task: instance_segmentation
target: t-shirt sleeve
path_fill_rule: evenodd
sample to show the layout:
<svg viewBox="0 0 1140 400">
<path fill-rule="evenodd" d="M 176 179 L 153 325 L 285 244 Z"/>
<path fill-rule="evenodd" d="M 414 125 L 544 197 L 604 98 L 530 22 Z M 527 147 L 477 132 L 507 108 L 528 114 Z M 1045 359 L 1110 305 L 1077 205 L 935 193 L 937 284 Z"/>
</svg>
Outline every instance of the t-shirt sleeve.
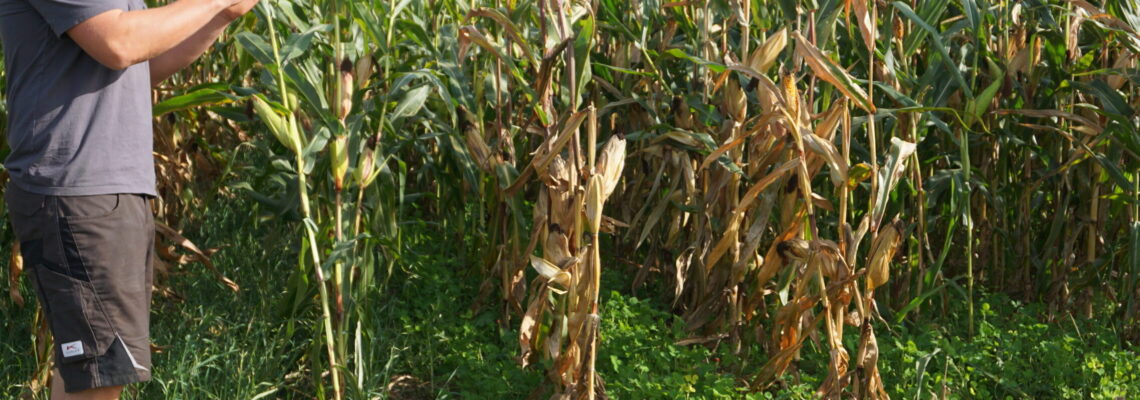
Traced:
<svg viewBox="0 0 1140 400">
<path fill-rule="evenodd" d="M 29 2 L 50 26 L 52 30 L 57 36 L 61 36 L 75 26 L 95 16 L 114 9 L 128 10 L 127 1 L 123 0 L 31 0 Z"/>
</svg>

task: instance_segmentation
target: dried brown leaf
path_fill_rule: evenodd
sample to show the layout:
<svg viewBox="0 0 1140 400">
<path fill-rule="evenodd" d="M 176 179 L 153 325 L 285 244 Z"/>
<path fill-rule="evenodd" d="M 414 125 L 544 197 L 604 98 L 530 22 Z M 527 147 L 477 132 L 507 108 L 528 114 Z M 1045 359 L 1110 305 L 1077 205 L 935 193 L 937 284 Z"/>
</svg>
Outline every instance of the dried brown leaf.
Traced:
<svg viewBox="0 0 1140 400">
<path fill-rule="evenodd" d="M 235 292 L 239 291 L 239 286 L 234 282 L 223 275 L 216 267 L 207 253 L 198 248 L 198 246 L 167 225 L 155 221 L 156 232 L 167 239 L 186 250 L 192 253 L 194 257 L 183 258 L 184 261 L 199 261 L 215 274 L 216 278 L 223 283 L 230 289 Z"/>
<path fill-rule="evenodd" d="M 797 42 L 796 51 L 807 63 L 817 77 L 833 85 L 863 109 L 874 112 L 875 108 L 865 91 L 859 86 L 855 84 L 853 79 L 845 70 L 834 63 L 801 35 L 796 32 L 795 37 Z"/>
<path fill-rule="evenodd" d="M 877 38 L 877 29 L 871 14 L 868 9 L 869 0 L 850 0 L 848 3 L 849 7 L 849 11 L 854 11 L 858 26 L 863 37 L 865 46 L 869 50 L 874 49 Z"/>
<path fill-rule="evenodd" d="M 1127 50 L 1121 50 L 1116 61 L 1113 65 L 1113 69 L 1121 70 L 1134 67 L 1136 63 L 1136 56 Z M 1110 87 L 1116 90 L 1121 89 L 1127 81 L 1126 77 L 1122 73 L 1113 75 L 1107 77 L 1107 81 Z"/>
<path fill-rule="evenodd" d="M 520 365 L 525 368 L 529 364 L 529 360 L 534 348 L 534 341 L 539 331 L 539 323 L 541 316 L 546 310 L 548 306 L 547 301 L 549 288 L 544 284 L 539 292 L 533 296 L 523 316 L 519 331 L 519 341 L 521 350 L 519 360 Z"/>
<path fill-rule="evenodd" d="M 26 304 L 20 292 L 20 277 L 24 269 L 23 260 L 19 242 L 15 241 L 12 246 L 9 262 L 9 294 L 11 299 L 17 306 L 21 308 Z"/>
</svg>

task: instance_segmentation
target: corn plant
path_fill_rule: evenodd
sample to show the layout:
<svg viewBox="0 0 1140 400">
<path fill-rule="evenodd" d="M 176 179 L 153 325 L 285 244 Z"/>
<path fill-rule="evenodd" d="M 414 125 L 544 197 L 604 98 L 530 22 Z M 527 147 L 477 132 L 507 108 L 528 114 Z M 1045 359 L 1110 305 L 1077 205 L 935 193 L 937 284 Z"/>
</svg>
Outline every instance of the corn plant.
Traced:
<svg viewBox="0 0 1140 400">
<path fill-rule="evenodd" d="M 1135 56 L 1137 22 L 1135 6 L 1081 1 L 1037 3 L 930 0 L 907 2 L 822 1 L 636 2 L 601 1 L 590 3 L 595 39 L 587 66 L 565 59 L 560 80 L 551 80 L 553 68 L 534 68 L 540 53 L 547 62 L 559 40 L 546 40 L 542 51 L 526 47 L 536 31 L 518 25 L 579 7 L 577 2 L 541 2 L 537 18 L 529 5 L 509 3 L 468 13 L 490 22 L 461 34 L 485 50 L 483 64 L 495 79 L 496 132 L 523 132 L 545 109 L 515 114 L 541 103 L 534 95 L 553 87 L 573 100 L 586 70 L 603 125 L 630 138 L 632 171 L 616 196 L 615 222 L 632 227 L 616 235 L 643 260 L 626 260 L 642 265 L 635 286 L 659 269 L 674 289 L 670 295 L 694 336 L 686 344 L 727 342 L 742 352 L 744 343 L 760 343 L 768 361 L 752 384 L 759 389 L 779 379 L 799 355 L 803 341 L 822 324 L 829 338 L 830 372 L 818 392 L 828 398 L 851 392 L 861 397 L 886 396 L 875 366 L 876 345 L 872 321 L 884 315 L 897 321 L 958 294 L 970 305 L 968 323 L 972 331 L 975 282 L 1053 302 L 1058 309 L 1089 308 L 1094 280 L 1072 280 L 1073 273 L 1129 275 L 1104 266 L 1124 262 L 1124 252 L 1104 251 L 1104 230 L 1127 230 L 1124 224 L 1106 221 L 1105 203 L 1115 201 L 1117 213 L 1133 198 L 1136 163 Z M 844 324 L 859 326 L 861 339 L 853 370 L 841 339 Z M 1042 202 L 1060 208 L 1050 218 L 1032 213 Z M 481 141 L 467 140 L 472 154 L 494 154 Z M 1075 172 L 1088 190 L 1066 191 Z M 518 288 L 518 277 L 503 280 L 503 296 Z M 541 343 L 524 333 L 524 356 Z M 545 219 L 550 211 L 541 197 L 534 214 Z M 521 252 L 531 255 L 539 242 L 547 255 L 547 235 Z M 518 76 L 527 71 L 537 78 L 530 89 Z M 1035 252 L 1032 242 L 1041 239 L 1054 244 Z M 536 261 L 552 280 L 559 270 Z M 523 328 L 536 326 L 528 306 Z M 1103 196 L 1106 184 L 1125 196 Z M 540 193 L 551 197 L 556 185 L 546 185 Z M 1062 105 L 1055 100 L 1057 92 L 1070 96 Z M 1135 298 L 1135 285 L 1119 290 Z M 1123 145 L 1109 152 L 1109 141 Z M 1041 88 L 1043 77 L 1055 86 Z M 1076 218 L 1094 223 L 1075 226 Z"/>
<path fill-rule="evenodd" d="M 284 204 L 293 204 L 302 227 L 300 264 L 285 298 L 285 308 L 299 313 L 315 288 L 320 314 L 319 336 L 313 341 L 321 350 L 312 361 L 314 377 L 319 394 L 329 387 L 332 398 L 363 397 L 370 377 L 365 346 L 370 333 L 365 329 L 380 267 L 389 267 L 400 247 L 396 220 L 406 168 L 384 148 L 385 131 L 400 137 L 399 130 L 412 125 L 432 92 L 442 89 L 437 76 L 425 71 L 401 71 L 398 79 L 377 79 L 405 66 L 392 62 L 401 49 L 392 45 L 394 19 L 409 2 L 387 9 L 366 8 L 361 4 L 336 1 L 321 2 L 311 9 L 301 3 L 270 2 L 259 9 L 266 31 L 264 36 L 245 31 L 237 36 L 244 49 L 266 69 L 258 83 L 263 92 L 250 95 L 253 109 L 280 145 L 279 154 L 294 182 L 286 186 Z M 381 68 L 385 75 L 374 73 Z"/>
</svg>

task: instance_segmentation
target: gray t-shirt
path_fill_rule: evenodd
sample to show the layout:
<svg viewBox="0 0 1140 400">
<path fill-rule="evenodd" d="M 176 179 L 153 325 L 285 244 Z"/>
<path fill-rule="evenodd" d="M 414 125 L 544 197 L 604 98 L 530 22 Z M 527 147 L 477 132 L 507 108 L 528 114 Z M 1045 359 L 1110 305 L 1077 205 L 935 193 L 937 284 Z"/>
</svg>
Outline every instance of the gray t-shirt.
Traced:
<svg viewBox="0 0 1140 400">
<path fill-rule="evenodd" d="M 4 163 L 13 181 L 26 191 L 45 195 L 70 196 L 127 193 L 156 195 L 155 187 L 149 65 L 141 63 L 120 71 L 107 68 L 91 57 L 65 33 L 74 26 L 94 16 L 113 9 L 138 10 L 147 8 L 143 0 L 0 0 L 0 30 L 8 79 L 7 96 L 9 115 L 8 137 L 11 153 Z"/>
</svg>

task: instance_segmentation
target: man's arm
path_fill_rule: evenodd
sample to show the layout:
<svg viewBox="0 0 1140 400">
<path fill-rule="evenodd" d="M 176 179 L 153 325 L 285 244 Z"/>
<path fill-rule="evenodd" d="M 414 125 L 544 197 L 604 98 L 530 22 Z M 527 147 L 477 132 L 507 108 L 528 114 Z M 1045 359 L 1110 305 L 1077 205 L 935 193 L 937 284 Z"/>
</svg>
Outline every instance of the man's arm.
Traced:
<svg viewBox="0 0 1140 400">
<path fill-rule="evenodd" d="M 228 25 L 250 11 L 260 0 L 243 0 L 218 14 L 202 28 L 187 39 L 170 50 L 150 60 L 150 66 L 152 86 L 156 86 L 177 72 L 188 66 L 210 48 L 217 39 L 225 30 Z"/>
<path fill-rule="evenodd" d="M 168 5 L 147 10 L 127 11 L 116 9 L 104 12 L 76 25 L 66 32 L 83 50 L 102 64 L 110 68 L 120 70 L 141 62 L 150 60 L 175 48 L 200 31 L 220 13 L 245 0 L 179 0 Z"/>
</svg>

